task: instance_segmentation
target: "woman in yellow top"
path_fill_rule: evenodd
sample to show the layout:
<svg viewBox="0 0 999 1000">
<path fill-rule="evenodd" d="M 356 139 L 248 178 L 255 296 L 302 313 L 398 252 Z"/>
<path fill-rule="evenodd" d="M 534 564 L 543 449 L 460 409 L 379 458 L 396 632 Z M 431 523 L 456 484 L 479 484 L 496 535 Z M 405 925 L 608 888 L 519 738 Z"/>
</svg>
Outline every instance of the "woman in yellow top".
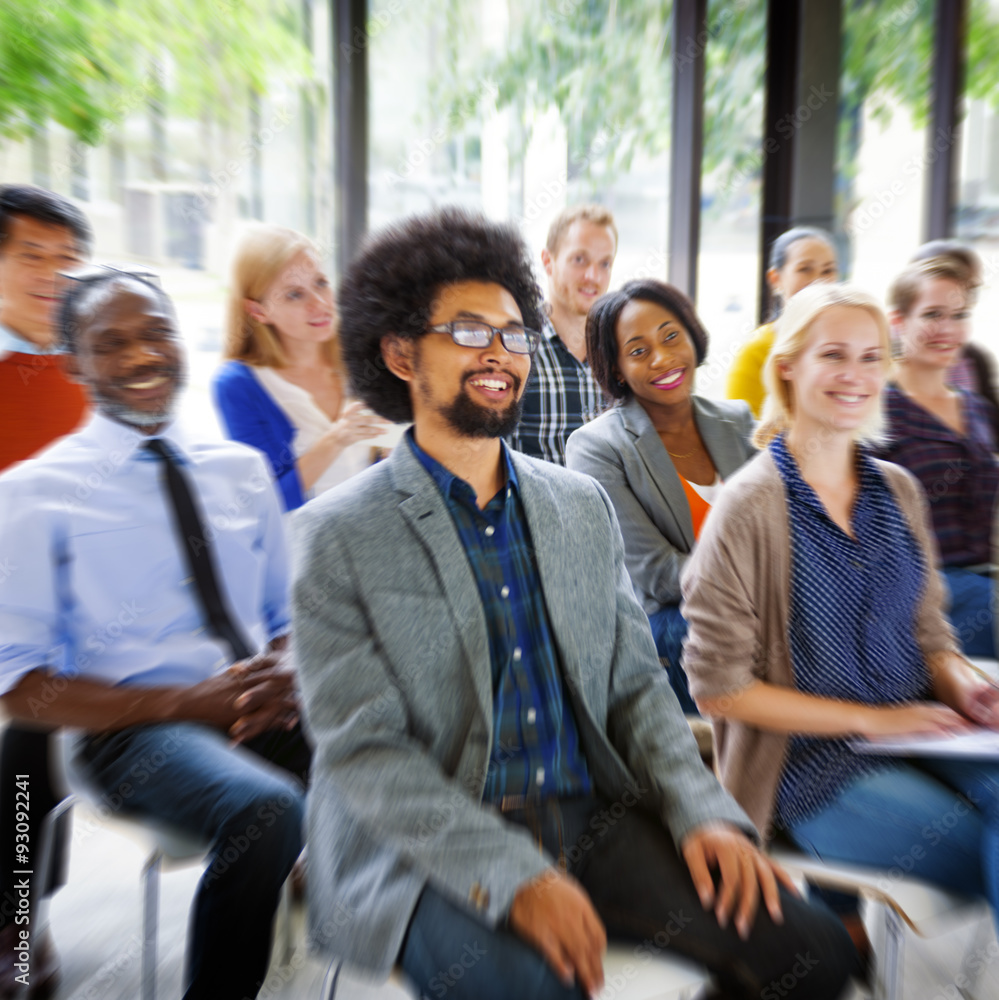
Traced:
<svg viewBox="0 0 999 1000">
<path fill-rule="evenodd" d="M 771 310 L 772 320 L 758 328 L 752 340 L 738 352 L 729 373 L 726 396 L 731 399 L 742 399 L 748 402 L 755 417 L 759 418 L 766 393 L 762 378 L 762 370 L 774 341 L 774 322 L 781 312 L 786 301 L 798 291 L 816 281 L 834 282 L 838 280 L 838 265 L 832 236 L 824 230 L 808 227 L 796 227 L 781 234 L 771 246 L 769 265 L 766 276 L 771 293 L 772 305 Z"/>
</svg>

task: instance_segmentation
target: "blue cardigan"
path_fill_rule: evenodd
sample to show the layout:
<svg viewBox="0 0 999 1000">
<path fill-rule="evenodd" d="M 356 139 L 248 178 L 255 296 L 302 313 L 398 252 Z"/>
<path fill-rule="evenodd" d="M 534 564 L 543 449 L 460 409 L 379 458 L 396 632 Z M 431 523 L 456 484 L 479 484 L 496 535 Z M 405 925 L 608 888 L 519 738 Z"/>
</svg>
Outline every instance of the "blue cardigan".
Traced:
<svg viewBox="0 0 999 1000">
<path fill-rule="evenodd" d="M 246 443 L 264 452 L 269 460 L 287 511 L 301 507 L 305 501 L 292 444 L 296 430 L 286 415 L 256 377 L 251 366 L 233 360 L 224 363 L 213 376 L 211 388 L 214 402 L 229 438 Z"/>
</svg>

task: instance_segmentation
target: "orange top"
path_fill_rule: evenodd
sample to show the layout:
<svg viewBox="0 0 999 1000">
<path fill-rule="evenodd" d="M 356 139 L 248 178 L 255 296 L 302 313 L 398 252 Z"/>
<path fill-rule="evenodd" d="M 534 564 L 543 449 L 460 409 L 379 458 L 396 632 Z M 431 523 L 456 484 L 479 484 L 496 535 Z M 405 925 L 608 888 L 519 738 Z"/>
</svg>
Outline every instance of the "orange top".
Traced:
<svg viewBox="0 0 999 1000">
<path fill-rule="evenodd" d="M 690 509 L 693 525 L 695 540 L 698 540 L 703 522 L 711 506 L 694 488 L 684 477 L 680 476 L 680 480 L 686 495 Z"/>
<path fill-rule="evenodd" d="M 65 375 L 57 355 L 39 355 L 14 352 L 6 355 L 0 353 L 0 471 L 19 461 L 30 457 L 56 439 L 75 430 L 82 421 L 88 409 L 88 397 L 83 387 L 72 381 Z"/>
</svg>

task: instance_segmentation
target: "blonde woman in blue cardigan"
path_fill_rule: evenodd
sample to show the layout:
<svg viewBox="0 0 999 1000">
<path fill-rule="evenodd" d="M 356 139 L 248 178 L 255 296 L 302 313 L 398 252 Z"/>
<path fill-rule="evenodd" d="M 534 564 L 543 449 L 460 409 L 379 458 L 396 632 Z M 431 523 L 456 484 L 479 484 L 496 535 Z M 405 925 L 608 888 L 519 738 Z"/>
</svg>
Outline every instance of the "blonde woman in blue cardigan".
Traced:
<svg viewBox="0 0 999 1000">
<path fill-rule="evenodd" d="M 381 436 L 391 427 L 358 402 L 348 400 L 346 379 L 339 359 L 333 289 L 321 266 L 317 250 L 306 237 L 282 226 L 258 226 L 245 235 L 234 257 L 224 361 L 213 381 L 213 396 L 227 435 L 266 452 L 288 511 L 371 464 L 371 446 L 354 447 L 357 443 Z"/>
</svg>

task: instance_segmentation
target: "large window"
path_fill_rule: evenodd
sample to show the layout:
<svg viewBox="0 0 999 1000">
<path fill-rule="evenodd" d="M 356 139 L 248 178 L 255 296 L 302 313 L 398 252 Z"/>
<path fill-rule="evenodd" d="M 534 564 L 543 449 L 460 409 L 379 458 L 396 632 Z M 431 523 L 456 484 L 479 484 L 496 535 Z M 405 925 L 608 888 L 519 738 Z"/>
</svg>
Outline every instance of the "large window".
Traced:
<svg viewBox="0 0 999 1000">
<path fill-rule="evenodd" d="M 370 221 L 373 228 L 401 215 L 447 201 L 478 207 L 494 218 L 516 220 L 536 254 L 540 253 L 550 220 L 564 205 L 588 199 L 603 202 L 614 211 L 621 237 L 613 284 L 641 275 L 665 277 L 670 116 L 670 4 L 654 0 L 614 5 L 524 0 L 430 0 L 418 5 L 401 5 L 391 0 L 375 0 L 369 19 L 370 143 Z"/>
<path fill-rule="evenodd" d="M 966 115 L 962 123 L 957 208 L 954 226 L 956 236 L 971 243 L 983 259 L 985 267 L 985 284 L 974 314 L 973 337 L 994 352 L 999 346 L 996 331 L 999 327 L 999 91 L 996 86 L 999 69 L 999 0 L 980 0 L 972 3 L 968 29 L 969 37 L 966 89 Z"/>
<path fill-rule="evenodd" d="M 890 4 L 844 4 L 841 112 L 837 169 L 837 215 L 843 273 L 857 284 L 882 297 L 889 284 L 922 241 L 928 170 L 935 156 L 927 148 L 928 116 L 934 4 L 928 0 L 906 0 Z M 947 153 L 947 141 L 938 155 Z"/>
<path fill-rule="evenodd" d="M 708 359 L 698 374 L 697 391 L 716 397 L 724 396 L 727 374 L 737 350 L 755 329 L 758 312 L 758 272 L 761 201 L 761 175 L 765 157 L 762 147 L 764 96 L 766 0 L 753 0 L 737 4 L 713 0 L 709 3 L 705 77 L 705 120 L 702 186 L 702 208 L 697 307 L 712 340 Z"/>
</svg>

